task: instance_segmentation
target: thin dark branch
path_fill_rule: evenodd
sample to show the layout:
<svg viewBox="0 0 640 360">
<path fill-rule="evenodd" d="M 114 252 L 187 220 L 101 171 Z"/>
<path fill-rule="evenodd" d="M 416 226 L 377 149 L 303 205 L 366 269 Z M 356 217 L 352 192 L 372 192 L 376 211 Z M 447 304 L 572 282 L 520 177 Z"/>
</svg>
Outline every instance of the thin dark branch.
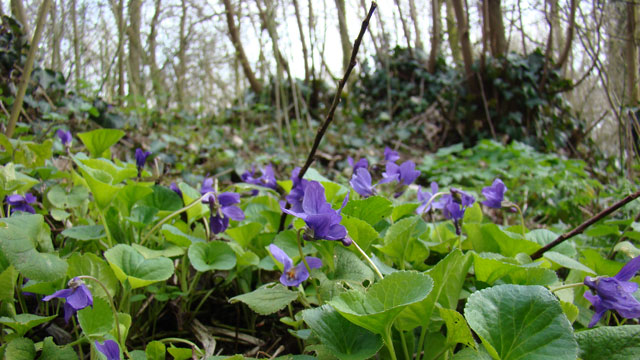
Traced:
<svg viewBox="0 0 640 360">
<path fill-rule="evenodd" d="M 316 152 L 322 139 L 334 117 L 335 112 L 340 102 L 342 92 L 347 81 L 351 73 L 357 62 L 356 59 L 358 51 L 364 35 L 368 27 L 369 22 L 378 4 L 373 0 L 370 7 L 366 18 L 363 20 L 359 34 L 354 43 L 349 64 L 342 79 L 339 82 L 337 90 L 328 113 L 322 125 L 318 130 L 311 149 L 304 165 L 298 174 L 298 178 L 302 179 L 314 160 Z M 281 216 L 279 231 L 283 231 L 287 214 L 283 212 Z M 287 204 L 287 208 L 291 205 Z"/>
<path fill-rule="evenodd" d="M 312 147 L 306 161 L 299 174 L 299 179 L 302 179 L 304 175 L 313 162 L 317 149 L 322 139 L 334 117 L 335 112 L 339 103 L 340 103 L 341 94 L 352 70 L 356 64 L 356 57 L 363 37 L 367 29 L 371 17 L 377 6 L 376 2 L 372 2 L 371 6 L 367 15 L 361 26 L 360 32 L 354 43 L 349 65 L 343 77 L 340 81 L 330 109 L 322 125 L 319 129 L 314 140 Z"/>
<path fill-rule="evenodd" d="M 547 251 L 565 241 L 583 232 L 590 226 L 614 212 L 623 206 L 639 197 L 640 197 L 640 191 L 637 191 L 629 195 L 614 204 L 613 205 L 597 214 L 580 225 L 569 232 L 563 234 L 531 255 L 531 259 L 535 260 L 539 258 Z"/>
</svg>

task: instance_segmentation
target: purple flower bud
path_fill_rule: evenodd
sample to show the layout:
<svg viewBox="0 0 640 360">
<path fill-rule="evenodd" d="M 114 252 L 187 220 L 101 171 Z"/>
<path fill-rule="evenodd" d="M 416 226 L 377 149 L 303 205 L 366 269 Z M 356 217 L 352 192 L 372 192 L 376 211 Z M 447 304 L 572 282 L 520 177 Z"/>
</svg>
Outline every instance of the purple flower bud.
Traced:
<svg viewBox="0 0 640 360">
<path fill-rule="evenodd" d="M 500 178 L 496 178 L 491 186 L 482 188 L 482 193 L 487 200 L 480 202 L 484 205 L 493 208 L 501 208 L 504 195 L 507 190 L 507 188 Z"/>
<path fill-rule="evenodd" d="M 69 147 L 71 146 L 72 139 L 72 135 L 70 131 L 66 131 L 62 129 L 58 129 L 56 133 L 58 137 L 61 141 L 64 146 Z"/>
<path fill-rule="evenodd" d="M 309 273 L 303 261 L 296 266 L 293 266 L 293 261 L 284 251 L 274 244 L 270 244 L 269 249 L 274 259 L 284 265 L 283 273 L 280 278 L 281 283 L 286 286 L 297 286 L 301 283 L 309 278 Z M 322 261 L 318 258 L 308 256 L 304 258 L 311 269 L 322 267 Z"/>
<path fill-rule="evenodd" d="M 120 360 L 120 350 L 118 345 L 115 341 L 111 340 L 107 340 L 102 344 L 95 340 L 95 345 L 98 350 L 99 351 L 106 356 L 107 360 Z"/>
<path fill-rule="evenodd" d="M 140 148 L 136 148 L 135 154 L 136 164 L 138 169 L 142 169 L 143 168 L 148 157 L 151 153 L 148 151 L 144 151 Z"/>
<path fill-rule="evenodd" d="M 616 310 L 620 316 L 631 319 L 640 317 L 640 302 L 632 295 L 638 288 L 638 284 L 630 281 L 640 269 L 640 255 L 629 261 L 614 277 L 605 277 L 597 278 L 585 277 L 584 284 L 590 288 L 593 292 L 585 292 L 584 297 L 591 302 L 594 307 L 595 313 L 588 326 L 593 327 L 600 320 L 607 310 Z"/>
<path fill-rule="evenodd" d="M 399 153 L 395 151 L 388 147 L 385 147 L 384 154 L 385 161 L 390 162 L 394 162 L 400 159 Z"/>
<path fill-rule="evenodd" d="M 71 288 L 60 290 L 43 298 L 43 301 L 49 301 L 54 298 L 63 298 L 67 300 L 64 305 L 65 319 L 67 323 L 73 314 L 74 314 L 79 310 L 83 309 L 88 306 L 93 307 L 93 298 L 91 293 L 85 284 L 79 278 L 74 278 L 67 283 Z"/>
<path fill-rule="evenodd" d="M 173 191 L 179 196 L 182 198 L 182 193 L 180 189 L 175 182 L 172 182 L 169 188 Z"/>
</svg>

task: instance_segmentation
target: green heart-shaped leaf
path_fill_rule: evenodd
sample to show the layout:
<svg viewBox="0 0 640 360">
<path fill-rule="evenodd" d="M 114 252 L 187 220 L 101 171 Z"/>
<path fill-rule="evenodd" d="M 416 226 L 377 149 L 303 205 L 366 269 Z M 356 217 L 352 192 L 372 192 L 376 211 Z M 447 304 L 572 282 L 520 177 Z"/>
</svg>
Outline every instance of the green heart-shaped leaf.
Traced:
<svg viewBox="0 0 640 360">
<path fill-rule="evenodd" d="M 386 276 L 383 280 L 371 286 L 366 293 L 355 290 L 349 291 L 341 294 L 329 302 L 340 314 L 353 323 L 377 334 L 385 334 L 401 311 L 409 305 L 423 300 L 433 288 L 433 280 L 425 274 L 411 271 L 398 271 Z"/>
<path fill-rule="evenodd" d="M 108 333 L 113 328 L 115 323 L 113 313 L 111 308 L 107 301 L 97 296 L 94 300 L 92 307 L 87 307 L 78 311 L 77 315 L 78 321 L 84 334 L 88 336 L 102 336 Z"/>
<path fill-rule="evenodd" d="M 77 226 L 67 229 L 62 232 L 62 235 L 78 240 L 86 241 L 100 239 L 106 237 L 105 229 L 103 225 L 86 225 L 84 226 Z"/>
<path fill-rule="evenodd" d="M 133 289 L 143 287 L 158 281 L 163 281 L 169 278 L 174 272 L 173 262 L 169 259 L 164 257 L 160 257 L 151 259 L 145 259 L 142 255 L 129 245 L 119 244 L 114 247 L 106 251 L 104 255 L 116 276 L 123 284 L 127 280 Z"/>
<path fill-rule="evenodd" d="M 53 247 L 51 243 L 49 227 L 44 223 L 42 215 L 37 214 L 35 215 L 26 215 L 0 219 L 0 248 L 6 257 L 15 268 L 24 276 L 34 280 L 45 281 L 53 281 L 61 278 L 66 274 L 67 268 L 67 263 L 59 258 L 56 254 L 37 251 L 36 246 L 45 251 L 52 251 Z"/>
<path fill-rule="evenodd" d="M 26 314 L 19 314 L 12 317 L 0 317 L 0 324 L 5 325 L 14 329 L 19 336 L 22 336 L 28 331 L 34 327 L 52 320 L 58 315 L 47 316 L 49 317 L 38 316 L 33 314 L 24 313 Z"/>
<path fill-rule="evenodd" d="M 232 303 L 240 301 L 244 303 L 257 313 L 263 315 L 270 315 L 284 308 L 285 307 L 298 297 L 298 292 L 292 291 L 288 289 L 280 283 L 276 284 L 267 284 L 251 292 L 234 297 L 229 300 Z"/>
<path fill-rule="evenodd" d="M 69 267 L 67 274 L 69 278 L 84 275 L 92 276 L 99 280 L 107 289 L 112 297 L 115 296 L 119 285 L 118 281 L 108 263 L 100 257 L 92 253 L 86 253 L 82 254 L 76 253 L 66 260 L 68 261 Z M 84 281 L 94 297 L 102 297 L 107 298 L 103 288 L 94 281 L 89 280 Z"/>
<path fill-rule="evenodd" d="M 624 360 L 637 358 L 640 351 L 640 325 L 624 325 L 620 326 L 612 326 L 600 327 L 579 332 L 576 333 L 576 339 L 580 348 L 580 358 L 584 360 L 598 360 L 602 359 L 615 360 Z"/>
<path fill-rule="evenodd" d="M 373 196 L 368 198 L 360 200 L 352 200 L 347 203 L 343 210 L 344 214 L 357 218 L 366 222 L 373 226 L 393 212 L 392 202 L 380 196 Z"/>
<path fill-rule="evenodd" d="M 188 256 L 192 266 L 197 270 L 201 272 L 212 270 L 231 270 L 236 264 L 236 256 L 234 252 L 227 243 L 218 241 L 217 241 L 207 243 L 201 242 L 191 244 L 188 251 Z"/>
<path fill-rule="evenodd" d="M 567 359 L 576 360 L 578 353 L 578 347 L 573 334 L 573 330 L 557 298 L 548 290 L 541 286 L 499 285 L 473 293 L 469 298 L 465 307 L 464 314 L 471 328 L 477 333 L 488 352 L 495 357 L 503 360 L 520 359 Z"/>
<path fill-rule="evenodd" d="M 327 347 L 331 353 L 339 359 L 350 360 L 363 360 L 374 356 L 383 344 L 382 337 L 354 324 L 347 320 L 331 307 L 327 305 L 320 307 L 303 311 L 302 315 L 305 322 L 318 337 L 323 345 Z"/>
<path fill-rule="evenodd" d="M 77 135 L 87 148 L 93 158 L 104 157 L 109 157 L 105 152 L 112 146 L 118 142 L 125 134 L 124 131 L 116 129 L 97 129 L 92 131 L 77 134 Z"/>
</svg>

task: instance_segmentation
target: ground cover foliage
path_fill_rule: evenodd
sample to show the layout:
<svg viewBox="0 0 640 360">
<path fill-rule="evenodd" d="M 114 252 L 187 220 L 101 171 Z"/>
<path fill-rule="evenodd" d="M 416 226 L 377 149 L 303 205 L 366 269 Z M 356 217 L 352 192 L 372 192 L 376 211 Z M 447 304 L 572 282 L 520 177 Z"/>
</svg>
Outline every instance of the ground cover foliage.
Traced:
<svg viewBox="0 0 640 360">
<path fill-rule="evenodd" d="M 247 108 L 230 109 L 218 122 L 242 112 L 247 124 L 200 123 L 181 113 L 161 115 L 148 109 L 116 109 L 68 90 L 60 74 L 39 70 L 25 100 L 30 123 L 19 123 L 13 139 L 0 135 L 0 195 L 4 199 L 0 229 L 0 291 L 1 354 L 8 359 L 104 358 L 165 359 L 319 358 L 324 359 L 493 359 L 627 359 L 638 351 L 640 304 L 637 299 L 640 229 L 637 216 L 640 206 L 627 195 L 637 193 L 637 185 L 615 175 L 617 164 L 595 157 L 588 162 L 538 150 L 562 148 L 568 137 L 560 141 L 514 133 L 509 142 L 453 137 L 468 144 L 447 142 L 434 153 L 426 153 L 411 131 L 421 132 L 419 125 L 395 128 L 380 116 L 368 128 L 356 121 L 331 127 L 317 159 L 301 180 L 295 173 L 307 148 L 304 140 L 320 121 L 292 125 L 293 149 L 282 146 L 273 129 L 261 130 L 247 119 L 256 114 L 268 120 L 271 109 L 258 101 Z M 533 256 L 547 244 L 627 196 L 628 205 L 539 256 Z M 356 90 L 340 117 L 369 117 L 377 103 L 363 101 Z M 5 29 L 6 46 L 18 52 L 4 51 L 2 61 L 20 63 L 21 44 Z M 398 131 L 400 140 L 413 139 L 401 147 L 389 134 Z M 12 102 L 9 78 L 2 102 Z M 502 115 L 516 122 L 517 117 L 506 107 Z M 410 121 L 412 113 L 391 115 Z"/>
</svg>

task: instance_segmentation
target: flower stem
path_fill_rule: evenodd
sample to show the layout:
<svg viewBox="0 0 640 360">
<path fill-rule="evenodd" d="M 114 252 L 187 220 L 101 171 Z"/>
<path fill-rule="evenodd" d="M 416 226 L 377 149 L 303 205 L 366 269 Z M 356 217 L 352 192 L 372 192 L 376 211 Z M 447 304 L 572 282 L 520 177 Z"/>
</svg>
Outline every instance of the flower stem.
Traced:
<svg viewBox="0 0 640 360">
<path fill-rule="evenodd" d="M 301 232 L 305 230 L 301 228 L 297 232 L 297 241 L 298 249 L 300 254 L 301 260 L 304 264 L 306 269 L 309 274 L 309 278 L 311 278 L 311 269 L 304 255 L 302 246 L 301 242 Z M 311 280 L 312 283 L 314 287 L 316 294 L 316 298 L 317 298 L 319 302 L 321 306 L 323 302 L 322 300 L 316 284 L 315 281 Z"/>
<path fill-rule="evenodd" d="M 521 224 L 521 228 L 523 237 L 525 237 L 525 229 L 526 229 L 524 220 L 523 213 L 521 209 L 517 204 L 513 203 L 509 203 L 508 206 L 512 206 L 516 208 L 519 214 Z"/>
<path fill-rule="evenodd" d="M 360 248 L 356 242 L 357 241 L 352 241 L 352 243 L 355 247 L 365 259 L 373 269 L 380 279 L 384 278 L 382 274 L 378 268 L 373 262 L 369 256 Z"/>
<path fill-rule="evenodd" d="M 427 326 L 423 326 L 422 325 L 417 348 L 416 360 L 421 360 L 423 352 L 423 346 L 427 331 Z"/>
<path fill-rule="evenodd" d="M 108 242 L 109 248 L 113 247 L 113 242 L 112 238 L 106 218 L 102 210 L 100 209 L 98 209 L 100 218 L 103 224 L 107 238 Z"/>
<path fill-rule="evenodd" d="M 82 275 L 77 277 L 79 279 L 88 279 L 93 281 L 97 283 L 104 291 L 106 295 L 112 310 L 114 317 L 116 329 L 117 339 L 123 349 L 123 352 L 128 356 L 126 357 L 131 358 L 131 356 L 128 352 L 126 346 L 125 341 L 122 337 L 120 330 L 120 324 L 118 318 L 118 314 L 112 297 L 105 285 L 101 281 L 96 278 L 92 276 L 86 275 Z"/>
<path fill-rule="evenodd" d="M 201 198 L 196 199 L 186 206 L 168 215 L 155 225 L 141 240 L 140 245 L 144 245 L 148 238 L 164 224 L 172 218 L 194 207 L 200 203 L 205 197 L 209 195 L 209 193 L 207 193 L 199 197 Z"/>
<path fill-rule="evenodd" d="M 386 346 L 390 354 L 392 360 L 397 360 L 391 334 L 391 326 L 389 326 L 385 331 L 383 335 L 383 338 Z"/>
<path fill-rule="evenodd" d="M 571 288 L 582 286 L 585 285 L 582 283 L 570 283 L 572 284 L 567 284 L 553 288 L 548 289 L 552 292 L 554 292 Z"/>
</svg>

